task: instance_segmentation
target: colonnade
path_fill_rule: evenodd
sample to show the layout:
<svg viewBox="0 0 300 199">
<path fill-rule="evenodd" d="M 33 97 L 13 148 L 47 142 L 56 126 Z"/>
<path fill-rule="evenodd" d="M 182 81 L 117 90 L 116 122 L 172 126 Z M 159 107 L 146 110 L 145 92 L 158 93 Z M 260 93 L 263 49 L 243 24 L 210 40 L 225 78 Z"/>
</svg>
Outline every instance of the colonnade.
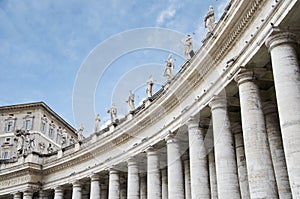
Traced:
<svg viewBox="0 0 300 199">
<path fill-rule="evenodd" d="M 142 172 L 136 158 L 132 157 L 127 161 L 127 191 L 121 192 L 120 176 L 122 172 L 112 167 L 108 173 L 108 189 L 102 189 L 100 184 L 103 174 L 93 174 L 90 178 L 90 199 L 117 199 L 121 198 L 136 199 L 169 199 L 228 198 L 232 199 L 245 198 L 300 198 L 300 70 L 296 50 L 297 38 L 295 34 L 287 32 L 275 32 L 268 39 L 266 43 L 271 55 L 272 66 L 276 96 L 276 100 L 262 101 L 259 87 L 256 83 L 255 73 L 252 69 L 245 67 L 234 78 L 239 91 L 240 113 L 240 122 L 232 122 L 229 114 L 227 101 L 225 96 L 221 94 L 214 96 L 209 104 L 211 113 L 214 149 L 208 150 L 204 138 L 208 135 L 207 130 L 201 123 L 201 114 L 192 115 L 185 125 L 187 130 L 188 144 L 188 150 L 182 158 L 181 144 L 175 132 L 171 132 L 165 139 L 167 166 L 161 167 L 161 155 L 155 143 L 145 151 L 146 156 L 144 160 L 146 167 L 146 172 Z M 72 183 L 72 199 L 84 199 L 82 192 L 82 184 L 80 180 Z M 60 199 L 64 198 L 63 184 L 54 189 L 54 199 Z M 32 198 L 32 192 L 23 192 L 23 198 L 27 199 Z M 13 199 L 21 199 L 21 193 L 15 193 Z"/>
</svg>

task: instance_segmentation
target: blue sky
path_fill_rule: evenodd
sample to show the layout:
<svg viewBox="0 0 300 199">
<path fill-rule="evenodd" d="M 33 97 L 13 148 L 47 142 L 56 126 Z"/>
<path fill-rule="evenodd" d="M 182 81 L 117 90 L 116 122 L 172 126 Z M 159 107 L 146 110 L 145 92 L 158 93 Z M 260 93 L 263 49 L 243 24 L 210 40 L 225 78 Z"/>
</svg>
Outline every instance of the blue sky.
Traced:
<svg viewBox="0 0 300 199">
<path fill-rule="evenodd" d="M 55 111 L 74 127 L 78 127 L 79 121 L 74 121 L 72 105 L 74 85 L 79 72 L 93 51 L 102 43 L 122 32 L 138 28 L 151 27 L 159 27 L 177 31 L 184 34 L 188 33 L 193 35 L 195 42 L 201 43 L 201 39 L 206 33 L 203 21 L 210 5 L 214 5 L 217 21 L 229 0 L 203 0 L 193 1 L 167 0 L 163 1 L 153 0 L 67 0 L 60 1 L 50 0 L 0 0 L 0 75 L 0 106 L 39 101 L 44 101 Z M 101 76 L 94 92 L 95 101 L 93 105 L 95 113 L 100 113 L 103 125 L 109 118 L 106 111 L 110 106 L 116 93 L 117 83 L 131 71 L 137 68 L 146 67 L 163 71 L 164 61 L 167 57 L 169 52 L 157 49 L 141 49 L 141 50 L 128 53 L 113 61 Z M 128 91 L 132 89 L 136 92 L 136 103 L 146 97 L 143 85 L 139 85 L 133 88 L 124 88 Z M 175 56 L 175 68 L 178 72 L 183 61 L 183 54 Z M 85 122 L 87 136 L 94 121 Z M 158 90 L 163 77 L 155 77 L 158 84 L 154 89 Z M 126 114 L 126 107 L 119 106 L 120 115 Z M 140 70 L 139 75 L 148 77 L 149 73 L 143 74 Z M 108 49 L 106 53 L 113 51 L 115 49 Z"/>
</svg>

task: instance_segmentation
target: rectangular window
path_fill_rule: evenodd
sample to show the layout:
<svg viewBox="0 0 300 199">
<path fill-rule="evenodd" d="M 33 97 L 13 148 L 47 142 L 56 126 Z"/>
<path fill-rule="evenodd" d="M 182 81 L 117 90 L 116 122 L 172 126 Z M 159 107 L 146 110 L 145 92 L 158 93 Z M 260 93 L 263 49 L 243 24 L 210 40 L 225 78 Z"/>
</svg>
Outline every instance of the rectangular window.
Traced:
<svg viewBox="0 0 300 199">
<path fill-rule="evenodd" d="M 28 119 L 24 121 L 24 129 L 27 130 L 31 130 L 32 128 L 32 120 L 30 119 Z"/>
<path fill-rule="evenodd" d="M 9 157 L 9 152 L 5 151 L 3 152 L 2 153 L 2 159 L 8 159 Z"/>
<path fill-rule="evenodd" d="M 49 137 L 50 139 L 54 139 L 54 131 L 51 127 L 49 130 Z"/>
<path fill-rule="evenodd" d="M 45 134 L 47 129 L 46 128 L 46 123 L 44 122 L 42 122 L 41 127 L 41 132 Z"/>
<path fill-rule="evenodd" d="M 5 130 L 6 132 L 10 132 L 14 130 L 14 121 L 7 121 L 5 124 Z"/>
</svg>

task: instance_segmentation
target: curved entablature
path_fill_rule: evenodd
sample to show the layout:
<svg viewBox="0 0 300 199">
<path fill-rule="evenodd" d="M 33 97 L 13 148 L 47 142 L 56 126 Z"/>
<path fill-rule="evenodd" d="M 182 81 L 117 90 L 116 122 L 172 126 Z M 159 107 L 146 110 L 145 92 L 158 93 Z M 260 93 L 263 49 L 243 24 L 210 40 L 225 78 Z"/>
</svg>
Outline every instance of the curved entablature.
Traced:
<svg viewBox="0 0 300 199">
<path fill-rule="evenodd" d="M 246 68 L 253 58 L 264 46 L 265 42 L 274 30 L 274 26 L 280 26 L 284 18 L 297 2 L 292 0 L 288 1 L 280 1 L 276 3 L 264 0 L 257 0 L 253 1 L 231 1 L 228 9 L 216 26 L 213 32 L 205 38 L 203 45 L 193 58 L 185 63 L 180 72 L 153 97 L 150 104 L 139 107 L 133 115 L 127 115 L 125 120 L 117 125 L 112 125 L 101 132 L 96 132 L 86 139 L 71 146 L 66 147 L 49 157 L 41 157 L 32 153 L 28 158 L 42 166 L 40 170 L 36 168 L 34 172 L 41 175 L 35 182 L 40 182 L 43 189 L 52 189 L 65 184 L 71 184 L 81 179 L 101 173 L 107 173 L 110 169 L 118 166 L 123 167 L 122 163 L 128 161 L 133 157 L 147 156 L 151 147 L 158 148 L 167 142 L 166 146 L 171 143 L 174 135 L 179 131 L 185 131 L 189 128 L 188 123 L 194 123 L 194 116 L 198 116 L 207 106 L 212 106 L 210 102 L 217 99 L 216 95 L 223 93 L 225 89 L 233 80 L 242 69 Z M 12 166 L 5 166 L 10 172 L 0 171 L 0 177 L 7 178 L 13 172 L 18 172 L 20 160 Z M 0 188 L 0 194 L 6 192 Z"/>
</svg>

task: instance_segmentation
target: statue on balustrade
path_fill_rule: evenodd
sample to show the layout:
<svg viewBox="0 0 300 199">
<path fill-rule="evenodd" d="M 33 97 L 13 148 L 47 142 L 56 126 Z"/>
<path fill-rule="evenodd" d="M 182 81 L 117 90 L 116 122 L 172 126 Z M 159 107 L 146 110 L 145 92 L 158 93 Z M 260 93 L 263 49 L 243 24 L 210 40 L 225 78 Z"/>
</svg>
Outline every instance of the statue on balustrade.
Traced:
<svg viewBox="0 0 300 199">
<path fill-rule="evenodd" d="M 129 109 L 131 112 L 134 111 L 135 108 L 134 101 L 135 96 L 133 92 L 131 91 L 133 90 L 130 90 L 130 94 L 128 98 L 128 101 L 126 101 L 128 104 Z"/>
<path fill-rule="evenodd" d="M 96 132 L 100 131 L 100 125 L 101 119 L 99 114 L 98 113 L 95 119 L 94 130 L 94 132 Z"/>
<path fill-rule="evenodd" d="M 109 113 L 110 113 L 111 122 L 114 123 L 116 122 L 117 116 L 117 108 L 115 104 L 116 103 L 113 103 L 111 108 L 106 112 Z"/>
<path fill-rule="evenodd" d="M 174 66 L 174 62 L 172 57 L 172 53 L 171 55 L 170 53 L 167 60 L 165 60 L 166 64 L 164 72 L 165 73 L 163 75 L 168 78 L 166 79 L 170 82 L 173 77 Z"/>
<path fill-rule="evenodd" d="M 149 98 L 153 96 L 154 90 L 153 86 L 154 88 L 154 80 L 152 75 L 150 75 L 149 79 L 147 81 L 147 87 L 146 91 L 147 95 Z"/>
<path fill-rule="evenodd" d="M 83 132 L 84 129 L 83 124 L 80 124 L 80 126 L 76 133 L 77 133 L 78 139 L 79 142 L 83 140 L 84 139 Z M 100 118 L 99 113 L 96 118 L 96 120 L 97 122 L 97 118 L 99 115 L 99 124 L 100 122 Z M 100 126 L 99 129 L 100 131 Z M 96 126 L 96 122 L 95 123 Z"/>
<path fill-rule="evenodd" d="M 186 60 L 189 60 L 194 56 L 193 45 L 192 37 L 188 34 L 187 33 L 185 40 L 186 41 L 181 41 L 181 42 L 185 47 L 184 53 Z"/>
<path fill-rule="evenodd" d="M 209 10 L 206 16 L 205 17 L 204 22 L 205 20 L 205 28 L 207 28 L 208 32 L 208 33 L 212 33 L 212 32 L 215 27 L 215 19 L 214 10 L 212 6 L 210 6 Z"/>
</svg>

